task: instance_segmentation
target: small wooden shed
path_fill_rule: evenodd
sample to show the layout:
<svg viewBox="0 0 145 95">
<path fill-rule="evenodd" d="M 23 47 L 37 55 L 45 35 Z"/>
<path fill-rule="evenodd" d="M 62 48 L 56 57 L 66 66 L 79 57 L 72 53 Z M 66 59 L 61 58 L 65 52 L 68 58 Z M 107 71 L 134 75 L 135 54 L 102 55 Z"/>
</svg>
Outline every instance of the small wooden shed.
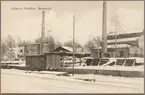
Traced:
<svg viewBox="0 0 145 95">
<path fill-rule="evenodd" d="M 47 53 L 45 54 L 46 58 L 46 69 L 56 69 L 54 70 L 59 69 L 60 69 L 61 65 L 60 60 L 60 55 L 56 53 Z"/>
<path fill-rule="evenodd" d="M 45 70 L 46 68 L 46 59 L 45 55 L 28 55 L 30 56 L 26 56 L 26 66 L 27 70 Z"/>
</svg>

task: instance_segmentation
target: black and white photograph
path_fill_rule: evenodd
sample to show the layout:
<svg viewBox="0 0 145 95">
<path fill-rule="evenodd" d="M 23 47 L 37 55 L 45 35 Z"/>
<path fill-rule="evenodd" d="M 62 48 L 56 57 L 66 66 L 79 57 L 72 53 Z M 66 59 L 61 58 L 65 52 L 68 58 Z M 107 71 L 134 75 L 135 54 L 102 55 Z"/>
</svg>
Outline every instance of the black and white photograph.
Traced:
<svg viewBox="0 0 145 95">
<path fill-rule="evenodd" d="M 1 93 L 97 93 L 140 93 L 144 94 L 144 1 L 107 1 L 102 1 L 1 1 L 1 72 Z"/>
</svg>

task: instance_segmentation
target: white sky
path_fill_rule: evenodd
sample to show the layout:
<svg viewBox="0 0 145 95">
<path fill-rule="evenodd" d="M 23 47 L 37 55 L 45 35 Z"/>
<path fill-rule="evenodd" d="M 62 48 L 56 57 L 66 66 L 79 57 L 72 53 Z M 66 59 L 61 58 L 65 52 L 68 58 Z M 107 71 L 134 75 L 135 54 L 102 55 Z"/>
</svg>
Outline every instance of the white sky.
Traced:
<svg viewBox="0 0 145 95">
<path fill-rule="evenodd" d="M 47 8 L 51 7 L 51 11 L 46 10 L 46 36 L 48 36 L 48 32 L 47 31 L 51 29 L 53 31 L 49 34 L 52 35 L 58 40 L 62 42 L 72 39 L 72 15 L 75 14 L 76 16 L 76 38 L 79 43 L 83 45 L 90 37 L 91 36 L 101 36 L 102 32 L 102 1 L 49 1 L 19 1 L 2 1 L 1 9 L 2 8 L 1 14 L 2 13 L 1 17 L 2 21 L 1 20 L 2 27 L 1 31 L 2 39 L 6 37 L 9 34 L 13 36 L 17 39 L 19 37 L 23 40 L 33 40 L 39 37 L 40 37 L 41 31 L 41 19 L 42 11 L 40 10 L 11 10 L 12 7 L 20 8 L 29 7 L 38 8 L 36 7 Z M 112 30 L 110 21 L 113 12 L 117 12 L 119 16 L 120 22 L 123 26 L 124 27 L 121 28 L 127 32 L 141 32 L 144 28 L 144 2 L 142 1 L 109 1 L 108 0 L 107 5 L 108 32 Z"/>
</svg>

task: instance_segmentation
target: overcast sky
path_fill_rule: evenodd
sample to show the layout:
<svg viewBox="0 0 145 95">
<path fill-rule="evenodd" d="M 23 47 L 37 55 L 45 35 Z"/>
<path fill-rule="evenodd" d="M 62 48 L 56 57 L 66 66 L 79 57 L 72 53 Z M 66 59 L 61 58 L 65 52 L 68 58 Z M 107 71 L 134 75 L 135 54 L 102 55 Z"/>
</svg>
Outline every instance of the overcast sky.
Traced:
<svg viewBox="0 0 145 95">
<path fill-rule="evenodd" d="M 1 9 L 2 7 L 1 16 L 1 21 L 2 27 L 1 31 L 2 39 L 6 37 L 9 34 L 15 37 L 16 40 L 19 36 L 22 40 L 33 40 L 39 37 L 40 37 L 41 32 L 41 28 L 42 10 L 38 10 L 37 7 L 44 8 L 51 8 L 51 11 L 47 10 L 46 11 L 46 28 L 45 33 L 46 31 L 46 36 L 48 36 L 48 31 L 51 30 L 50 35 L 52 35 L 58 40 L 62 42 L 72 39 L 72 15 L 75 14 L 76 18 L 76 38 L 79 43 L 83 45 L 90 37 L 95 36 L 101 36 L 102 32 L 102 1 L 40 1 L 9 1 L 2 1 Z M 126 32 L 141 32 L 144 28 L 144 2 L 142 1 L 108 1 L 107 4 L 107 24 L 108 31 L 106 32 L 112 31 L 111 22 L 110 24 L 111 18 L 113 13 L 117 13 L 119 18 L 122 25 L 122 29 Z M 34 10 L 12 10 L 12 8 L 23 8 L 26 7 L 37 8 Z"/>
</svg>

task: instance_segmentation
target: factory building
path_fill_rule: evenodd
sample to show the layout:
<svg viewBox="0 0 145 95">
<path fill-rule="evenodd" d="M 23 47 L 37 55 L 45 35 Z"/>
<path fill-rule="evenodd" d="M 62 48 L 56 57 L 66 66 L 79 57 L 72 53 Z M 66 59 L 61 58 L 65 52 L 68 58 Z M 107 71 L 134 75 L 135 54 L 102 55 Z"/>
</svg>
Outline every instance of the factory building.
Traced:
<svg viewBox="0 0 145 95">
<path fill-rule="evenodd" d="M 144 55 L 144 30 L 143 32 L 131 33 L 126 33 L 115 35 L 109 35 L 107 38 L 107 53 L 106 57 L 126 57 L 124 58 L 131 57 L 143 57 Z M 94 56 L 92 57 L 99 58 L 101 57 L 102 48 L 101 47 L 99 48 L 93 49 L 91 54 Z"/>
</svg>

